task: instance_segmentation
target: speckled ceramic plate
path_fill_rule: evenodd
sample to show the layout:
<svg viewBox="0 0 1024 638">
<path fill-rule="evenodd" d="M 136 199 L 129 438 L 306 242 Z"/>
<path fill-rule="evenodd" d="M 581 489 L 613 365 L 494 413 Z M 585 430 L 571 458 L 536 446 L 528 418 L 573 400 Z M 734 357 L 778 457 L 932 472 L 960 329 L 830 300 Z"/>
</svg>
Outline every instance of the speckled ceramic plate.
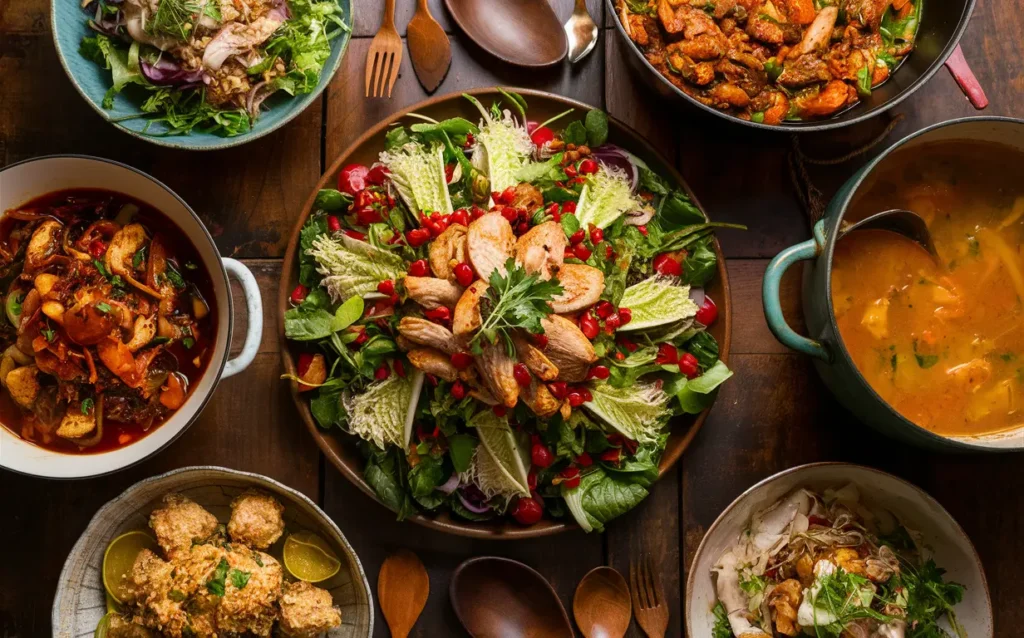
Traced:
<svg viewBox="0 0 1024 638">
<path fill-rule="evenodd" d="M 194 131 L 188 135 L 160 136 L 168 130 L 163 124 L 153 125 L 145 135 L 141 132 L 148 121 L 142 118 L 126 119 L 139 114 L 146 92 L 130 85 L 114 99 L 113 108 L 105 109 L 102 105 L 105 94 L 112 85 L 111 71 L 81 55 L 79 48 L 83 37 L 96 34 L 87 26 L 88 14 L 82 10 L 80 0 L 51 0 L 51 28 L 58 57 L 71 82 L 93 109 L 114 126 L 138 138 L 158 145 L 187 150 L 216 150 L 240 145 L 268 134 L 294 119 L 319 97 L 340 66 L 351 37 L 351 31 L 339 34 L 332 42 L 332 53 L 324 65 L 318 86 L 310 93 L 293 97 L 280 93 L 268 99 L 259 118 L 249 133 L 232 137 Z M 338 0 L 346 25 L 353 25 L 353 0 Z"/>
<path fill-rule="evenodd" d="M 962 528 L 938 502 L 919 488 L 893 475 L 868 467 L 843 463 L 816 463 L 788 469 L 772 476 L 751 487 L 730 504 L 709 529 L 698 548 L 690 568 L 686 588 L 685 611 L 686 633 L 689 638 L 705 638 L 712 635 L 714 620 L 712 612 L 716 597 L 711 569 L 721 555 L 735 543 L 755 512 L 769 506 L 797 487 L 823 488 L 844 486 L 851 483 L 859 489 L 861 501 L 887 509 L 897 515 L 904 524 L 922 534 L 924 542 L 938 566 L 947 570 L 945 579 L 963 584 L 966 588 L 963 601 L 955 607 L 957 618 L 971 638 L 992 638 L 994 630 L 992 606 L 983 567 L 974 547 Z M 953 636 L 948 624 L 944 619 L 941 625 Z"/>
<path fill-rule="evenodd" d="M 329 590 L 342 613 L 342 625 L 329 633 L 327 638 L 367 638 L 373 634 L 373 603 L 368 582 L 357 556 L 339 529 L 323 511 L 304 495 L 264 476 L 211 466 L 180 469 L 139 482 L 105 505 L 97 512 L 68 556 L 61 574 L 52 610 L 53 638 L 84 638 L 92 635 L 99 621 L 105 613 L 105 594 L 101 579 L 102 559 L 108 543 L 119 535 L 132 530 L 148 530 L 148 516 L 167 492 L 180 492 L 206 508 L 222 522 L 229 520 L 231 500 L 247 488 L 259 488 L 275 496 L 285 507 L 286 533 L 303 530 L 315 532 L 331 546 L 343 564 L 337 575 L 317 585 Z M 280 542 L 269 550 L 273 555 Z"/>
</svg>

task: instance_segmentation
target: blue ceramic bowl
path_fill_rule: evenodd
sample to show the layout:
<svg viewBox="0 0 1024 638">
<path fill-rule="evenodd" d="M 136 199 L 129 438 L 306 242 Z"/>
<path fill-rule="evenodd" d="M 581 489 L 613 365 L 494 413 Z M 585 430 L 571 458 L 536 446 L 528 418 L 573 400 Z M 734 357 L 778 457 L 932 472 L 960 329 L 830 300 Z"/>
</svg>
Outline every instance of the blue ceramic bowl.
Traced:
<svg viewBox="0 0 1024 638">
<path fill-rule="evenodd" d="M 102 105 L 104 96 L 112 84 L 111 72 L 78 52 L 83 37 L 96 34 L 87 26 L 88 14 L 82 9 L 79 0 L 51 0 L 51 28 L 58 57 L 71 82 L 94 110 L 116 127 L 138 138 L 157 145 L 186 150 L 216 150 L 241 145 L 270 133 L 295 118 L 320 96 L 338 69 L 351 37 L 351 32 L 344 32 L 336 36 L 332 44 L 332 52 L 323 69 L 319 83 L 312 93 L 292 97 L 281 92 L 264 102 L 263 110 L 250 132 L 232 137 L 194 131 L 187 135 L 165 135 L 167 128 L 161 123 L 150 126 L 146 134 L 141 132 L 148 122 L 145 118 L 126 119 L 141 112 L 139 107 L 144 99 L 131 85 L 115 98 L 113 108 L 105 109 Z M 343 11 L 344 20 L 350 27 L 353 23 L 353 0 L 337 0 Z"/>
</svg>

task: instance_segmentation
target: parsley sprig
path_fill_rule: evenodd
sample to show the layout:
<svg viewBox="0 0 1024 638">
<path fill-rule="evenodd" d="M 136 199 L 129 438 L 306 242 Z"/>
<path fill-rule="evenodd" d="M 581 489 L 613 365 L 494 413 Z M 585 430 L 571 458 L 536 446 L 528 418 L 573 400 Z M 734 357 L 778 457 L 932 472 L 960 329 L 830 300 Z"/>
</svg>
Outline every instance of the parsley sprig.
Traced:
<svg viewBox="0 0 1024 638">
<path fill-rule="evenodd" d="M 514 356 L 515 349 L 510 334 L 512 330 L 520 328 L 534 334 L 543 333 L 542 320 L 553 311 L 547 303 L 560 294 L 563 289 L 557 279 L 541 280 L 538 274 L 528 274 L 525 269 L 515 263 L 511 257 L 505 264 L 505 274 L 499 268 L 493 271 L 489 280 L 489 287 L 480 300 L 482 325 L 470 343 L 473 352 L 479 355 L 482 351 L 482 339 L 495 345 L 500 337 L 505 343 L 509 356 Z"/>
</svg>

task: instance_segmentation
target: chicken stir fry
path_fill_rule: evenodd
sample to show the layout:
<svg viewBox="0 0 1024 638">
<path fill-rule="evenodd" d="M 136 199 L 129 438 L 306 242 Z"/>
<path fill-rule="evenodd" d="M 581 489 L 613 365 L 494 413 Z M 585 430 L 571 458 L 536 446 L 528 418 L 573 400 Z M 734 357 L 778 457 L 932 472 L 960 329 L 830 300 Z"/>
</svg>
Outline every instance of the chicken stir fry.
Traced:
<svg viewBox="0 0 1024 638">
<path fill-rule="evenodd" d="M 231 519 L 226 527 L 202 507 L 181 494 L 166 494 L 160 507 L 151 513 L 150 522 L 163 556 L 144 548 L 137 556 L 121 591 L 127 592 L 121 612 L 110 616 L 107 636 L 114 638 L 147 637 L 187 638 L 215 638 L 219 636 L 271 636 L 276 625 L 280 635 L 292 638 L 314 638 L 341 624 L 341 615 L 329 592 L 306 582 L 287 582 L 281 563 L 263 550 L 279 538 L 284 528 L 282 505 L 270 495 L 250 489 L 232 501 Z"/>
<path fill-rule="evenodd" d="M 0 225 L 0 267 L 4 284 L 6 319 L 0 333 L 0 384 L 5 390 L 0 401 L 0 421 L 25 440 L 66 450 L 109 449 L 138 439 L 181 407 L 209 361 L 214 324 L 208 301 L 209 279 L 188 240 L 159 213 L 118 194 L 100 191 L 54 193 L 7 212 Z"/>
<path fill-rule="evenodd" d="M 914 47 L 922 0 L 672 0 L 617 0 L 618 15 L 627 34 L 643 52 L 649 63 L 678 88 L 705 105 L 732 113 L 743 119 L 775 126 L 787 120 L 807 120 L 832 116 L 853 105 L 887 79 Z"/>
</svg>

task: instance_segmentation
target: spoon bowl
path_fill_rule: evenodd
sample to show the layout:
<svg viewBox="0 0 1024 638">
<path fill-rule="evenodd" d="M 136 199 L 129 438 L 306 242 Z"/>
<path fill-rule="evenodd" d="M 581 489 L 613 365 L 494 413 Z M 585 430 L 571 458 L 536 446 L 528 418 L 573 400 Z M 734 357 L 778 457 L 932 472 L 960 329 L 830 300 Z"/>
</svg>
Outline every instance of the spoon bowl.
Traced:
<svg viewBox="0 0 1024 638">
<path fill-rule="evenodd" d="M 575 0 L 574 12 L 565 24 L 564 29 L 567 37 L 569 49 L 568 55 L 570 63 L 575 64 L 579 62 L 595 48 L 599 35 L 599 29 L 587 10 L 585 0 Z"/>
<path fill-rule="evenodd" d="M 513 2 L 506 0 L 445 0 L 446 6 L 461 29 L 478 45 L 489 53 L 510 64 L 527 67 L 544 67 L 558 63 L 566 56 L 568 49 L 565 31 L 547 0 L 517 0 Z"/>
<path fill-rule="evenodd" d="M 921 245 L 938 263 L 939 259 L 926 222 L 917 214 L 908 210 L 894 209 L 875 214 L 843 228 L 842 236 L 856 230 L 869 229 L 890 231 L 904 236 Z"/>
<path fill-rule="evenodd" d="M 632 606 L 628 586 L 623 576 L 614 568 L 604 566 L 593 569 L 586 574 L 577 587 L 573 601 L 573 612 L 576 623 L 585 638 L 622 638 L 628 630 L 632 614 Z"/>
<path fill-rule="evenodd" d="M 378 579 L 378 601 L 393 638 L 407 638 L 425 606 L 429 593 L 429 577 L 423 564 L 415 553 L 402 549 L 388 557 L 382 565 Z"/>
<path fill-rule="evenodd" d="M 481 557 L 468 560 L 459 565 L 453 574 L 450 586 L 450 597 L 455 613 L 468 633 L 475 638 L 499 638 L 509 636 L 529 636 L 533 638 L 573 638 L 573 633 L 567 613 L 553 588 L 537 571 L 520 562 L 498 557 Z"/>
</svg>

